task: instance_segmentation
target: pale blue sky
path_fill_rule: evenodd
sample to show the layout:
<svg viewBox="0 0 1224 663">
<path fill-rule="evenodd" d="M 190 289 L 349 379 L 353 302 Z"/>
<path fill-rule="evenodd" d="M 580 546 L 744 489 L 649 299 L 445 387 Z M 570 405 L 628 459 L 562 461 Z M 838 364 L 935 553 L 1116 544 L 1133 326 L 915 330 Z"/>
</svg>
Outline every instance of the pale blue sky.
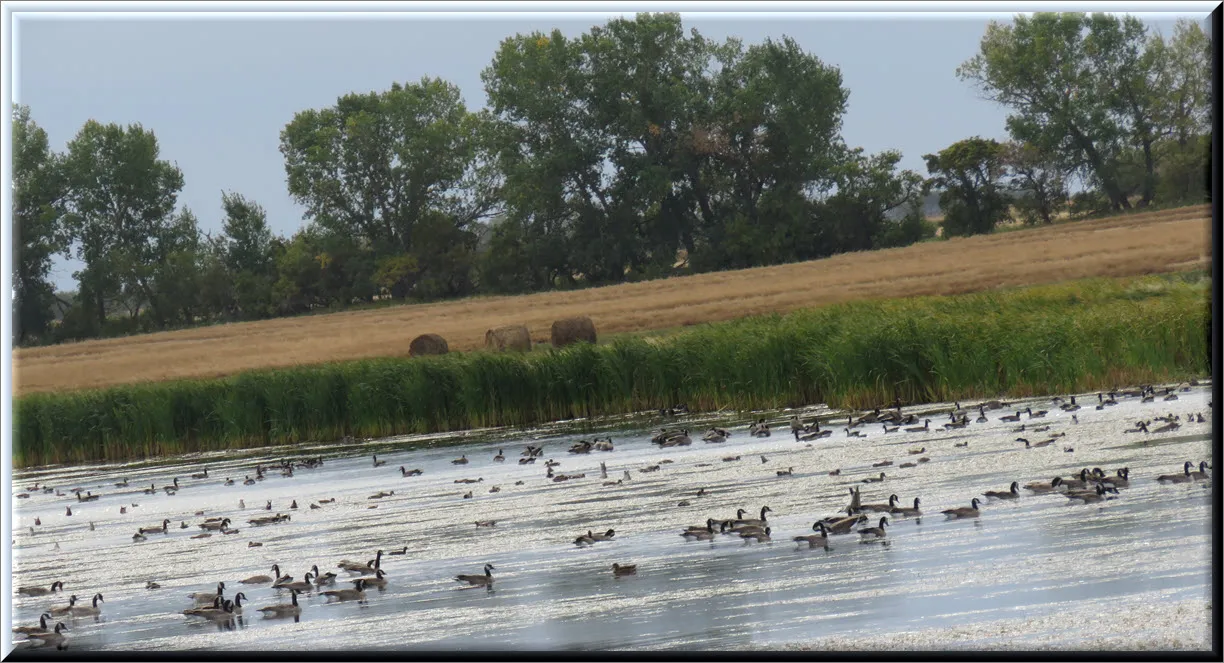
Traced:
<svg viewBox="0 0 1224 663">
<path fill-rule="evenodd" d="M 62 151 L 86 120 L 141 124 L 157 133 L 163 158 L 177 163 L 187 180 L 178 202 L 196 212 L 204 230 L 219 230 L 221 190 L 237 191 L 265 206 L 273 232 L 287 236 L 303 225 L 302 211 L 287 192 L 278 134 L 299 110 L 329 106 L 344 94 L 384 89 L 430 74 L 458 84 L 470 109 L 483 107 L 486 100 L 480 77 L 502 39 L 515 34 L 556 28 L 573 37 L 607 20 L 599 15 L 568 17 L 521 15 L 507 17 L 402 18 L 301 20 L 291 18 L 194 20 L 118 19 L 69 20 L 14 17 L 17 42 L 13 101 L 31 106 L 34 120 L 47 130 L 53 149 Z M 847 143 L 872 153 L 894 148 L 903 152 L 902 166 L 926 175 L 921 156 L 971 135 L 1004 139 L 1006 110 L 978 98 L 975 90 L 955 77 L 955 67 L 974 55 L 989 19 L 927 16 L 919 18 L 773 17 L 763 14 L 721 19 L 686 13 L 684 23 L 714 40 L 736 35 L 748 44 L 786 35 L 827 63 L 839 67 L 850 96 L 842 134 Z M 58 261 L 52 276 L 60 289 L 75 289 L 71 274 L 80 264 Z M 1148 23 L 1170 36 L 1177 14 Z"/>
</svg>

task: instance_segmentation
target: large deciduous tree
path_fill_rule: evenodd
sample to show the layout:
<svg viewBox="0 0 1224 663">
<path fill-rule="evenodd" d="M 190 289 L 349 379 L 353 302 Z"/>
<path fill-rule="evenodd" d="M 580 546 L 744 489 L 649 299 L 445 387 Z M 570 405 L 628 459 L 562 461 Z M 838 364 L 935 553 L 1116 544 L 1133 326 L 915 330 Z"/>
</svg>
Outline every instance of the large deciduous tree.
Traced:
<svg viewBox="0 0 1224 663">
<path fill-rule="evenodd" d="M 48 279 L 52 257 L 68 248 L 68 238 L 62 223 L 63 205 L 67 190 L 61 158 L 50 149 L 46 132 L 31 119 L 30 109 L 25 106 L 14 106 L 12 113 L 12 131 L 13 257 L 13 341 L 19 344 L 31 336 L 45 334 L 54 318 L 55 289 Z"/>
<path fill-rule="evenodd" d="M 1008 215 L 1009 201 L 1003 192 L 1001 180 L 1006 173 L 1003 146 L 996 141 L 975 137 L 955 143 L 936 154 L 923 155 L 931 176 L 927 187 L 941 191 L 940 202 L 945 212 L 943 226 L 946 236 L 959 236 L 988 233 Z"/>
</svg>

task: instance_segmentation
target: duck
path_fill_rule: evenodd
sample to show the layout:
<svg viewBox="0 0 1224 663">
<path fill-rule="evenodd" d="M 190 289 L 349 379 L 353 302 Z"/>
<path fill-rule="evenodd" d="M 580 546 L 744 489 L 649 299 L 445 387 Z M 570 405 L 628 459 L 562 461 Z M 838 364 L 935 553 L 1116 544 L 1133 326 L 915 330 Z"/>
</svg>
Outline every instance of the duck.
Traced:
<svg viewBox="0 0 1224 663">
<path fill-rule="evenodd" d="M 297 600 L 298 590 L 291 590 L 291 602 L 287 604 L 278 604 L 266 606 L 259 609 L 260 612 L 264 613 L 264 616 L 269 618 L 300 615 L 301 610 Z"/>
<path fill-rule="evenodd" d="M 914 499 L 914 505 L 912 508 L 908 507 L 901 507 L 895 506 L 890 509 L 889 513 L 905 516 L 918 516 L 922 515 L 920 509 L 920 498 L 916 497 Z"/>
<path fill-rule="evenodd" d="M 975 518 L 980 515 L 979 508 L 979 499 L 975 497 L 971 501 L 971 507 L 963 507 L 945 510 L 941 512 L 951 518 Z"/>
<path fill-rule="evenodd" d="M 874 527 L 870 527 L 858 530 L 858 532 L 864 539 L 879 538 L 885 537 L 885 527 L 888 523 L 887 516 L 882 516 L 879 521 L 878 526 Z"/>
<path fill-rule="evenodd" d="M 1063 484 L 1061 477 L 1055 477 L 1049 482 L 1033 482 L 1025 485 L 1024 488 L 1038 494 L 1044 494 L 1057 491 Z"/>
<path fill-rule="evenodd" d="M 612 568 L 614 577 L 621 577 L 631 575 L 636 575 L 637 569 L 637 565 L 621 565 L 618 563 L 613 563 Z"/>
<path fill-rule="evenodd" d="M 808 543 L 810 547 L 816 547 L 818 546 L 827 547 L 829 533 L 824 522 L 816 521 L 811 528 L 818 534 L 795 536 L 793 540 L 799 543 Z"/>
<path fill-rule="evenodd" d="M 1193 480 L 1191 469 L 1193 465 L 1191 461 L 1186 461 L 1183 467 L 1183 474 L 1162 475 L 1157 477 L 1157 482 L 1186 483 Z"/>
<path fill-rule="evenodd" d="M 484 575 L 475 575 L 461 574 L 454 577 L 457 582 L 466 583 L 471 587 L 476 587 L 483 586 L 491 588 L 494 580 L 490 572 L 496 568 L 491 564 L 487 563 L 484 566 Z"/>
<path fill-rule="evenodd" d="M 93 596 L 91 605 L 82 605 L 74 604 L 70 606 L 70 614 L 74 616 L 94 616 L 99 615 L 101 611 L 97 604 L 101 601 L 104 601 L 102 593 L 98 593 Z"/>
<path fill-rule="evenodd" d="M 18 588 L 18 594 L 28 596 L 44 596 L 58 591 L 62 591 L 63 587 L 62 581 L 56 581 L 51 584 L 50 588 L 36 587 L 22 587 Z"/>
<path fill-rule="evenodd" d="M 466 464 L 469 462 L 466 458 L 465 454 L 460 456 L 462 458 L 451 460 L 452 464 L 460 465 L 461 464 Z"/>
<path fill-rule="evenodd" d="M 1013 481 L 1008 491 L 987 491 L 983 494 L 988 498 L 1003 499 L 1017 499 L 1020 495 L 1018 482 Z"/>
</svg>

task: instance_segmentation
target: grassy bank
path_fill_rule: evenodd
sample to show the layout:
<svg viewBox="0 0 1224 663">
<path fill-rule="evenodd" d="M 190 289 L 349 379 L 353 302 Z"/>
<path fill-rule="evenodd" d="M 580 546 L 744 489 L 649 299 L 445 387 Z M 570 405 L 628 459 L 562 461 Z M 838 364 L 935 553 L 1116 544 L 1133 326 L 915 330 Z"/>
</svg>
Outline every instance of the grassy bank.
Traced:
<svg viewBox="0 0 1224 663">
<path fill-rule="evenodd" d="M 663 339 L 623 337 L 603 346 L 582 345 L 522 355 L 475 352 L 419 359 L 378 359 L 248 373 L 211 381 L 172 381 L 57 394 L 33 394 L 14 400 L 14 466 L 136 458 L 204 450 L 243 448 L 304 441 L 532 423 L 581 416 L 620 413 L 684 402 L 694 409 L 759 408 L 825 402 L 833 406 L 863 407 L 900 400 L 908 403 L 993 396 L 1065 392 L 1207 375 L 1210 286 L 1196 273 L 1177 276 L 1090 280 L 973 295 L 859 302 L 699 326 Z"/>
</svg>

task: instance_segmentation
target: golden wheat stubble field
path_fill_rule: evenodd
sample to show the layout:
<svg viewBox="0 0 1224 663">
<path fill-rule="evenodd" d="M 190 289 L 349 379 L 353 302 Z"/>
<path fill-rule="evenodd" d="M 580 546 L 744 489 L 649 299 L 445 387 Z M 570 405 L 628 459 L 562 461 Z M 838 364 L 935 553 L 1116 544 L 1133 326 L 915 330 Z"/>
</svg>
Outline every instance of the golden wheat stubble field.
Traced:
<svg viewBox="0 0 1224 663">
<path fill-rule="evenodd" d="M 1203 205 L 916 245 L 895 249 L 839 255 L 822 260 L 589 289 L 508 297 L 482 297 L 447 302 L 243 323 L 14 351 L 14 394 L 101 387 L 143 381 L 224 376 L 245 370 L 388 356 L 407 356 L 410 340 L 423 332 L 443 335 L 453 352 L 481 348 L 488 328 L 511 324 L 527 324 L 535 341 L 547 341 L 553 320 L 574 315 L 591 315 L 600 335 L 656 330 L 863 299 L 954 294 L 1091 277 L 1144 275 L 1206 267 L 1210 259 L 1210 207 Z"/>
</svg>

